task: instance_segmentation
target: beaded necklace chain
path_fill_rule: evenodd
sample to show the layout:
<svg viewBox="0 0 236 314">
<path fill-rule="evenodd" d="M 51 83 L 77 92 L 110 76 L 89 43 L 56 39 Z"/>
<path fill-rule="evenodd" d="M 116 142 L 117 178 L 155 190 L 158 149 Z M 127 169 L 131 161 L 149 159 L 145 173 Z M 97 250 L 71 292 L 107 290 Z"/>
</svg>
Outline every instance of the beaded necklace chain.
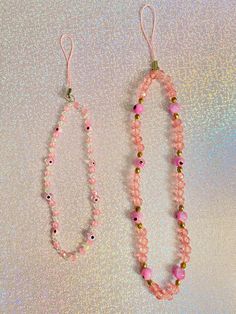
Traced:
<svg viewBox="0 0 236 314">
<path fill-rule="evenodd" d="M 163 70 L 159 69 L 158 63 L 153 45 L 156 21 L 155 9 L 151 5 L 147 4 L 140 10 L 141 29 L 149 47 L 152 60 L 152 65 L 151 69 L 146 75 L 138 90 L 138 103 L 133 107 L 134 119 L 132 122 L 132 136 L 136 151 L 136 157 L 134 161 L 134 172 L 131 181 L 131 195 L 134 208 L 131 213 L 131 218 L 134 223 L 137 242 L 137 247 L 136 256 L 141 268 L 140 273 L 146 282 L 149 289 L 159 300 L 171 300 L 174 294 L 178 293 L 179 289 L 180 281 L 185 278 L 185 268 L 190 259 L 191 248 L 190 245 L 190 239 L 185 224 L 187 218 L 187 214 L 184 210 L 184 188 L 185 184 L 183 171 L 184 159 L 182 156 L 184 147 L 183 138 L 183 124 L 180 118 L 180 111 L 181 107 L 177 100 L 176 91 L 170 76 L 166 75 Z M 143 221 L 143 215 L 141 207 L 143 202 L 141 195 L 140 188 L 141 171 L 145 165 L 145 160 L 143 159 L 144 149 L 141 134 L 141 115 L 144 109 L 143 103 L 149 88 L 154 80 L 158 80 L 165 90 L 168 103 L 168 110 L 170 115 L 172 128 L 171 135 L 173 143 L 174 155 L 171 161 L 175 169 L 175 178 L 174 199 L 177 209 L 175 215 L 178 224 L 177 229 L 178 237 L 180 241 L 180 246 L 178 252 L 178 256 L 179 262 L 172 267 L 172 272 L 175 282 L 170 282 L 163 288 L 157 283 L 152 280 L 152 269 L 147 266 L 148 243 L 147 234 L 147 230 L 144 226 Z M 153 18 L 153 25 L 151 37 L 148 38 L 144 29 L 143 18 L 143 14 L 145 7 L 151 10 Z"/>
<path fill-rule="evenodd" d="M 98 205 L 100 198 L 96 188 L 96 178 L 95 180 L 96 164 L 93 156 L 92 139 L 92 126 L 88 115 L 89 113 L 87 108 L 83 107 L 77 102 L 72 94 L 70 66 L 71 58 L 73 54 L 74 46 L 73 40 L 71 36 L 65 34 L 61 36 L 61 47 L 67 63 L 67 83 L 68 89 L 66 97 L 65 97 L 67 101 L 61 114 L 59 120 L 52 133 L 52 137 L 49 146 L 49 151 L 45 160 L 46 168 L 44 174 L 44 191 L 43 195 L 49 206 L 51 215 L 51 242 L 53 247 L 62 258 L 74 261 L 77 259 L 78 254 L 84 255 L 92 245 L 95 239 L 95 233 L 94 229 L 99 225 L 98 217 L 101 213 Z M 67 115 L 70 110 L 78 111 L 81 115 L 84 123 L 84 130 L 86 134 L 86 139 L 85 137 L 87 159 L 86 160 L 88 172 L 88 176 L 87 177 L 90 190 L 90 198 L 92 209 L 92 218 L 90 219 L 89 226 L 81 243 L 72 251 L 67 251 L 62 248 L 60 243 L 57 238 L 58 233 L 60 228 L 59 219 L 60 212 L 57 210 L 57 206 L 54 195 L 52 183 L 53 169 L 56 163 L 56 149 L 57 143 L 62 134 L 63 125 L 67 122 Z M 70 52 L 68 58 L 65 49 L 63 45 L 65 39 L 69 39 L 71 46 Z"/>
</svg>

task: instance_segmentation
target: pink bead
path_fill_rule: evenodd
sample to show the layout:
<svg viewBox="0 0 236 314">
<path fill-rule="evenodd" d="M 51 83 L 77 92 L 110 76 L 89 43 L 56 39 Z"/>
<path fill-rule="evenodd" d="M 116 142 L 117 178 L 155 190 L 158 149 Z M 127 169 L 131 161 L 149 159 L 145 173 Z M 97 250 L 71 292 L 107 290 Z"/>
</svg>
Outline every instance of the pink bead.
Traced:
<svg viewBox="0 0 236 314">
<path fill-rule="evenodd" d="M 59 223 L 58 222 L 54 222 L 51 224 L 53 229 L 58 229 L 59 227 Z"/>
<path fill-rule="evenodd" d="M 91 126 L 91 122 L 89 121 L 85 121 L 85 129 L 87 132 L 91 131 L 92 127 Z"/>
<path fill-rule="evenodd" d="M 55 249 L 59 249 L 60 246 L 58 242 L 53 241 L 52 244 Z"/>
<path fill-rule="evenodd" d="M 66 121 L 66 119 L 64 115 L 61 115 L 60 117 L 60 121 Z"/>
<path fill-rule="evenodd" d="M 94 243 L 93 242 L 95 241 L 95 235 L 92 233 L 88 233 L 87 236 L 87 240 L 90 245 Z"/>
<path fill-rule="evenodd" d="M 74 107 L 75 109 L 79 109 L 79 103 L 78 102 L 74 102 Z"/>
<path fill-rule="evenodd" d="M 133 211 L 131 214 L 131 219 L 136 223 L 141 223 L 143 218 L 143 213 L 139 211 L 140 212 Z"/>
<path fill-rule="evenodd" d="M 140 168 L 144 168 L 145 164 L 145 160 L 141 158 L 136 158 L 134 162 L 134 164 L 135 166 Z"/>
<path fill-rule="evenodd" d="M 86 252 L 84 248 L 82 247 L 79 248 L 79 253 L 83 255 L 85 255 Z"/>
<path fill-rule="evenodd" d="M 92 202 L 96 203 L 99 202 L 100 198 L 97 192 L 95 191 L 94 190 L 91 194 L 91 198 Z"/>
<path fill-rule="evenodd" d="M 146 280 L 150 280 L 152 275 L 152 270 L 149 268 L 143 268 L 141 272 L 141 276 Z"/>
<path fill-rule="evenodd" d="M 185 270 L 180 267 L 181 266 L 175 265 L 172 270 L 173 275 L 179 280 L 183 280 L 185 277 Z"/>
<path fill-rule="evenodd" d="M 99 222 L 95 220 L 94 219 L 91 223 L 91 224 L 93 227 L 97 227 L 99 224 Z"/>
<path fill-rule="evenodd" d="M 50 207 L 55 207 L 56 205 L 56 204 L 55 200 L 50 200 L 49 203 Z"/>
<path fill-rule="evenodd" d="M 98 209 L 94 209 L 92 212 L 92 213 L 94 216 L 98 216 L 101 215 L 101 211 Z"/>
<path fill-rule="evenodd" d="M 59 216 L 60 212 L 55 210 L 53 211 L 52 212 L 52 216 Z"/>
<path fill-rule="evenodd" d="M 53 200 L 53 194 L 51 193 L 45 193 L 44 195 L 45 199 L 49 202 L 49 201 Z"/>
<path fill-rule="evenodd" d="M 133 112 L 137 114 L 141 114 L 143 112 L 144 108 L 142 104 L 136 104 L 133 108 Z"/>
<path fill-rule="evenodd" d="M 68 112 L 70 110 L 70 106 L 69 105 L 65 105 L 64 107 L 64 111 Z"/>
<path fill-rule="evenodd" d="M 180 110 L 180 105 L 177 103 L 172 103 L 170 104 L 168 109 L 171 114 L 178 113 Z"/>
<path fill-rule="evenodd" d="M 54 164 L 55 160 L 54 158 L 50 157 L 46 159 L 45 160 L 46 165 L 48 165 L 49 166 Z"/>
<path fill-rule="evenodd" d="M 77 258 L 78 257 L 74 254 L 71 254 L 70 257 L 69 257 L 72 262 L 75 262 Z"/>
<path fill-rule="evenodd" d="M 94 178 L 89 178 L 88 181 L 90 185 L 94 185 L 96 183 L 96 179 Z"/>
<path fill-rule="evenodd" d="M 186 212 L 184 211 L 178 211 L 176 215 L 176 217 L 178 220 L 183 222 L 187 220 L 188 216 Z"/>
<path fill-rule="evenodd" d="M 182 157 L 175 157 L 172 161 L 174 165 L 179 166 L 183 166 L 185 161 Z"/>
</svg>

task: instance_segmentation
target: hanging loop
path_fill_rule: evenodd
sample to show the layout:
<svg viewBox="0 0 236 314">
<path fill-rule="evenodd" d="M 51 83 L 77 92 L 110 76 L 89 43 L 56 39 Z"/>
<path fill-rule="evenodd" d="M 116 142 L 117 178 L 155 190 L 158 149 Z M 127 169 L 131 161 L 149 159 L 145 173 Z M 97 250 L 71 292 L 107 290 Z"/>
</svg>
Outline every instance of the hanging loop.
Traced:
<svg viewBox="0 0 236 314">
<path fill-rule="evenodd" d="M 75 98 L 74 97 L 71 93 L 72 91 L 71 69 L 71 60 L 73 55 L 74 49 L 74 42 L 72 36 L 68 34 L 63 34 L 60 39 L 60 42 L 61 48 L 65 57 L 66 63 L 66 73 L 67 85 L 68 89 L 65 99 L 71 102 L 73 102 Z M 67 52 L 65 48 L 64 44 L 66 40 L 69 40 L 70 42 L 70 46 L 69 55 Z"/>
<path fill-rule="evenodd" d="M 151 65 L 153 70 L 157 70 L 159 69 L 158 64 L 156 53 L 156 51 L 154 47 L 154 37 L 156 33 L 156 14 L 155 9 L 152 5 L 148 4 L 146 4 L 141 8 L 140 13 L 140 24 L 143 35 L 148 45 L 152 62 Z M 147 7 L 148 8 L 151 10 L 152 14 L 152 29 L 151 34 L 152 35 L 148 36 L 145 30 L 144 23 L 144 19 L 143 14 L 144 16 L 144 11 Z"/>
</svg>

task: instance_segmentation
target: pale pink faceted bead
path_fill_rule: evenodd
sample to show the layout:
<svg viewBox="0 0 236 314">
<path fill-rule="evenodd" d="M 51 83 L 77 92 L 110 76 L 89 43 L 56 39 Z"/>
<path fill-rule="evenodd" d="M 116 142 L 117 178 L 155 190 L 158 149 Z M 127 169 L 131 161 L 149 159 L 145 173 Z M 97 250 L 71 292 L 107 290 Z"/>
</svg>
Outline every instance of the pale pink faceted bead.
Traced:
<svg viewBox="0 0 236 314">
<path fill-rule="evenodd" d="M 158 74 L 159 73 L 155 70 L 151 70 L 153 71 L 150 71 L 149 76 L 150 74 L 151 79 L 156 79 L 156 78 Z"/>
<path fill-rule="evenodd" d="M 183 242 L 187 244 L 191 243 L 190 242 L 190 238 L 188 236 L 184 236 L 186 237 L 183 237 Z"/>
<path fill-rule="evenodd" d="M 148 245 L 148 241 L 147 238 L 140 238 L 138 241 L 144 245 L 147 246 Z"/>
<path fill-rule="evenodd" d="M 142 199 L 138 198 L 135 198 L 134 201 L 134 205 L 137 206 L 141 206 L 142 204 Z"/>
<path fill-rule="evenodd" d="M 180 267 L 181 266 L 175 265 L 172 270 L 173 275 L 179 280 L 183 280 L 185 277 L 185 270 Z"/>
<path fill-rule="evenodd" d="M 53 229 L 58 229 L 59 227 L 59 223 L 57 222 L 52 222 L 52 224 L 51 224 Z"/>
<path fill-rule="evenodd" d="M 49 207 L 55 207 L 56 205 L 56 201 L 54 200 L 50 200 L 48 204 L 51 206 Z"/>
<path fill-rule="evenodd" d="M 143 268 L 141 272 L 141 276 L 146 280 L 150 280 L 152 275 L 152 269 L 148 268 Z"/>
<path fill-rule="evenodd" d="M 178 187 L 183 188 L 185 187 L 185 182 L 181 181 L 178 181 L 177 184 Z"/>
<path fill-rule="evenodd" d="M 182 121 L 180 119 L 176 119 L 172 121 L 172 126 L 175 128 L 182 124 Z"/>
<path fill-rule="evenodd" d="M 136 128 L 133 128 L 131 132 L 131 133 L 133 136 L 140 135 L 140 129 Z"/>
<path fill-rule="evenodd" d="M 85 255 L 86 252 L 84 248 L 82 247 L 79 248 L 79 252 L 81 255 Z"/>
<path fill-rule="evenodd" d="M 74 107 L 75 109 L 79 109 L 79 104 L 76 100 L 76 102 L 74 102 Z"/>
<path fill-rule="evenodd" d="M 51 186 L 51 182 L 49 181 L 45 181 L 44 184 L 45 187 L 50 187 Z"/>
<path fill-rule="evenodd" d="M 86 108 L 82 108 L 81 111 L 82 116 L 85 117 L 87 115 L 88 111 L 88 109 Z"/>
<path fill-rule="evenodd" d="M 184 143 L 178 142 L 179 143 L 175 143 L 174 146 L 176 149 L 177 150 L 181 150 L 181 152 L 184 148 Z"/>
<path fill-rule="evenodd" d="M 141 253 L 138 253 L 135 255 L 139 262 L 143 262 L 143 263 L 147 261 L 147 256 L 146 255 Z"/>
<path fill-rule="evenodd" d="M 94 209 L 92 212 L 92 213 L 94 216 L 98 216 L 101 215 L 101 210 L 97 209 Z"/>
<path fill-rule="evenodd" d="M 65 105 L 64 107 L 64 111 L 68 112 L 70 110 L 70 106 L 69 105 Z"/>
<path fill-rule="evenodd" d="M 95 172 L 96 171 L 96 167 L 92 166 L 88 168 L 88 170 L 90 174 Z"/>
<path fill-rule="evenodd" d="M 52 142 L 48 145 L 51 147 L 56 147 L 56 146 L 55 142 Z"/>
<path fill-rule="evenodd" d="M 59 216 L 60 214 L 60 212 L 55 210 L 53 211 L 52 212 L 52 216 Z"/>
<path fill-rule="evenodd" d="M 188 255 L 184 255 L 182 258 L 183 262 L 184 262 L 188 263 L 190 260 L 190 256 Z"/>
<path fill-rule="evenodd" d="M 52 244 L 55 249 L 59 249 L 60 247 L 60 246 L 59 242 L 53 241 L 52 240 Z"/>
<path fill-rule="evenodd" d="M 190 245 L 186 244 L 184 249 L 185 251 L 185 253 L 191 253 L 192 249 Z"/>
<path fill-rule="evenodd" d="M 137 151 L 139 151 L 143 152 L 145 148 L 143 144 L 139 144 L 137 147 Z"/>
<path fill-rule="evenodd" d="M 184 178 L 184 174 L 182 173 L 176 173 L 175 175 L 178 181 L 179 180 L 183 180 Z"/>
<path fill-rule="evenodd" d="M 76 254 L 70 254 L 69 259 L 73 262 L 74 262 L 78 259 L 77 258 Z"/>
<path fill-rule="evenodd" d="M 186 221 L 188 216 L 186 212 L 184 211 L 178 211 L 176 215 L 176 218 L 180 221 L 185 222 Z"/>
<path fill-rule="evenodd" d="M 50 173 L 47 169 L 44 173 L 45 176 L 47 176 L 51 175 L 51 171 Z"/>
<path fill-rule="evenodd" d="M 60 121 L 66 121 L 66 117 L 63 115 L 60 116 Z"/>
<path fill-rule="evenodd" d="M 89 178 L 88 181 L 90 185 L 94 185 L 96 183 L 96 179 L 94 178 Z"/>
<path fill-rule="evenodd" d="M 91 223 L 91 224 L 93 227 L 97 227 L 99 224 L 99 222 L 95 220 L 94 219 Z"/>
</svg>

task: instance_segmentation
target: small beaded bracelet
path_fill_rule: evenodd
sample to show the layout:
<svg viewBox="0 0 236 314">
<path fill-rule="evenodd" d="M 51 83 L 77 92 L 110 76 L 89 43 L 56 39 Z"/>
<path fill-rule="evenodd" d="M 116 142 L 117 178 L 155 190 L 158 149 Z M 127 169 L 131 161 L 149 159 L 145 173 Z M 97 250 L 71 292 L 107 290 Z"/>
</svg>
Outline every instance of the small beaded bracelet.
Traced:
<svg viewBox="0 0 236 314">
<path fill-rule="evenodd" d="M 84 255 L 92 245 L 95 239 L 95 229 L 99 224 L 98 218 L 101 213 L 101 211 L 98 206 L 100 197 L 97 191 L 95 174 L 96 170 L 96 164 L 93 156 L 92 139 L 92 126 L 88 115 L 89 113 L 87 108 L 83 107 L 77 102 L 72 94 L 71 83 L 70 65 L 72 54 L 73 56 L 74 45 L 72 37 L 65 34 L 61 36 L 60 44 L 67 63 L 67 82 L 68 90 L 65 98 L 67 101 L 61 114 L 58 122 L 53 131 L 51 140 L 49 144 L 49 151 L 45 160 L 46 168 L 44 174 L 44 183 L 43 187 L 44 191 L 43 195 L 49 206 L 51 214 L 51 242 L 53 247 L 62 258 L 73 261 L 77 259 L 78 254 Z M 88 176 L 87 177 L 90 190 L 90 197 L 92 209 L 92 218 L 89 223 L 89 226 L 86 232 L 86 235 L 79 245 L 73 251 L 67 251 L 62 248 L 60 243 L 57 238 L 60 226 L 59 219 L 60 212 L 57 210 L 52 185 L 53 167 L 55 167 L 56 161 L 56 148 L 58 139 L 61 137 L 63 125 L 67 120 L 67 115 L 70 110 L 74 110 L 80 112 L 84 122 L 84 130 L 86 133 L 86 147 Z M 68 58 L 66 52 L 63 46 L 64 39 L 70 39 L 71 48 Z"/>
<path fill-rule="evenodd" d="M 185 278 L 185 271 L 186 265 L 190 260 L 191 247 L 190 246 L 190 239 L 185 224 L 187 218 L 187 214 L 184 210 L 184 188 L 185 184 L 183 171 L 184 159 L 181 154 L 184 148 L 183 137 L 183 124 L 179 112 L 181 107 L 176 98 L 176 91 L 170 76 L 166 75 L 163 70 L 159 69 L 153 44 L 153 38 L 155 31 L 156 17 L 155 10 L 151 5 L 147 4 L 142 7 L 140 12 L 141 28 L 144 36 L 149 46 L 152 60 L 152 68 L 145 77 L 138 90 L 138 101 L 132 110 L 135 115 L 132 124 L 132 138 L 135 145 L 137 155 L 134 161 L 134 172 L 131 179 L 131 195 L 134 208 L 131 214 L 131 218 L 135 226 L 135 230 L 137 241 L 137 248 L 136 257 L 141 267 L 140 273 L 146 282 L 151 292 L 160 300 L 171 300 L 174 294 L 178 293 L 179 289 L 180 281 Z M 143 224 L 143 215 L 141 208 L 143 201 L 141 196 L 140 187 L 141 171 L 145 165 L 145 161 L 143 158 L 144 147 L 141 135 L 141 115 L 144 109 L 143 104 L 145 97 L 150 86 L 154 80 L 159 81 L 166 92 L 167 101 L 169 102 L 168 109 L 170 115 L 172 127 L 172 138 L 175 155 L 171 161 L 175 168 L 175 179 L 174 200 L 177 207 L 177 211 L 175 215 L 178 223 L 177 232 L 181 244 L 179 249 L 178 256 L 179 263 L 173 266 L 172 273 L 175 278 L 175 282 L 169 282 L 164 289 L 152 280 L 152 269 L 147 266 L 148 243 L 147 234 L 147 230 Z M 153 16 L 153 25 L 151 39 L 148 38 L 144 29 L 143 18 L 143 13 L 145 8 L 149 8 Z"/>
</svg>

